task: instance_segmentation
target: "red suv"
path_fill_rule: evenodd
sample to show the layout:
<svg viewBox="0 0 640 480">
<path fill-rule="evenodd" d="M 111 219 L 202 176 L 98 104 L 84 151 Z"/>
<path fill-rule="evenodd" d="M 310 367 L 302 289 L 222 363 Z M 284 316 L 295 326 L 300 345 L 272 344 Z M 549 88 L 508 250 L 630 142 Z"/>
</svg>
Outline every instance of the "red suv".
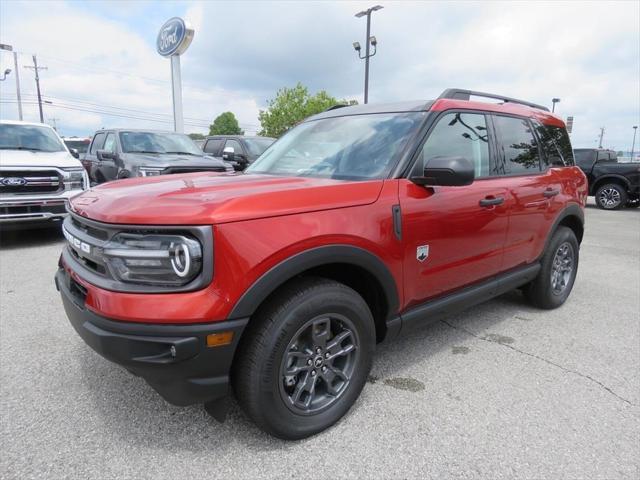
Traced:
<svg viewBox="0 0 640 480">
<path fill-rule="evenodd" d="M 101 355 L 145 379 L 163 398 L 176 405 L 202 403 L 213 416 L 223 415 L 229 386 L 248 415 L 263 429 L 281 438 L 299 439 L 324 430 L 343 416 L 360 394 L 369 373 L 376 344 L 451 313 L 520 287 L 528 300 L 540 308 L 556 308 L 566 301 L 576 277 L 587 189 L 586 177 L 575 164 L 565 125 L 544 107 L 502 96 L 453 89 L 430 101 L 334 108 L 306 120 L 274 143 L 245 173 L 199 173 L 131 179 L 104 184 L 74 198 L 63 229 L 68 242 L 61 255 L 56 281 L 69 319 L 83 340 Z M 470 96 L 497 99 L 499 104 L 470 100 Z"/>
</svg>

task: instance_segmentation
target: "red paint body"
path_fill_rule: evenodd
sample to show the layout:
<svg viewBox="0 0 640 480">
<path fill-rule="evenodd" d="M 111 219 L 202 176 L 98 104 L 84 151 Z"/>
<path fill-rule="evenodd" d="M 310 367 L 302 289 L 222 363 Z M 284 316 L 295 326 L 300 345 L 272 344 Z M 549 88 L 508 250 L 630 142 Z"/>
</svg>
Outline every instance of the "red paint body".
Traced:
<svg viewBox="0 0 640 480">
<path fill-rule="evenodd" d="M 123 321 L 170 324 L 209 322 L 226 319 L 242 295 L 264 273 L 293 255 L 320 246 L 338 244 L 358 246 L 379 257 L 395 279 L 401 312 L 426 300 L 537 259 L 541 253 L 550 230 L 560 211 L 572 202 L 584 207 L 587 191 L 586 179 L 577 167 L 554 168 L 532 175 L 481 179 L 466 187 L 426 187 L 417 185 L 404 178 L 366 181 L 350 181 L 312 178 L 200 173 L 124 180 L 103 185 L 74 199 L 71 206 L 76 213 L 100 222 L 139 225 L 211 225 L 214 236 L 214 273 L 212 283 L 202 290 L 187 293 L 143 294 L 113 292 L 98 288 L 70 271 L 72 276 L 87 289 L 86 306 L 101 316 Z M 564 126 L 561 120 L 549 113 L 513 104 L 498 105 L 454 100 L 437 100 L 431 111 L 442 111 L 454 108 L 509 113 L 532 118 L 549 125 Z M 400 204 L 402 215 L 402 240 L 395 238 L 391 206 Z M 480 207 L 477 200 L 491 195 L 504 196 L 505 203 L 496 207 Z M 428 262 L 416 262 L 416 247 L 425 244 L 430 246 Z M 543 191 L 557 187 L 562 193 L 550 199 L 543 197 Z"/>
</svg>

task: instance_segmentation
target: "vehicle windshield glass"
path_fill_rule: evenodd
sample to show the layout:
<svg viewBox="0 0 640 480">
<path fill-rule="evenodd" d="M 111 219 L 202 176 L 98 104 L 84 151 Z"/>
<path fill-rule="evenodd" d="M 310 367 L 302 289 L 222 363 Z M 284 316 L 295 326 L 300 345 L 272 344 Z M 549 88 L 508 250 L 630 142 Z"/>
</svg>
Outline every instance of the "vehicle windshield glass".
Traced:
<svg viewBox="0 0 640 480">
<path fill-rule="evenodd" d="M 90 140 L 65 140 L 64 142 L 70 150 L 71 148 L 75 149 L 80 153 L 86 153 L 89 145 L 90 144 Z"/>
<path fill-rule="evenodd" d="M 9 124 L 0 124 L 0 149 L 11 150 L 24 150 L 50 152 L 54 152 L 65 151 L 65 147 L 52 129 L 48 127 L 35 125 Z"/>
<path fill-rule="evenodd" d="M 583 167 L 591 167 L 595 161 L 596 157 L 596 151 L 586 149 L 588 150 L 574 150 L 574 154 L 575 160 L 577 165 Z"/>
<path fill-rule="evenodd" d="M 260 158 L 245 171 L 249 173 L 256 173 L 286 176 L 296 176 L 359 180 L 383 178 L 390 172 L 411 135 L 416 131 L 425 116 L 425 112 L 411 112 L 407 113 L 356 115 L 321 119 L 300 124 L 266 150 Z"/>
<path fill-rule="evenodd" d="M 149 132 L 123 131 L 119 133 L 121 143 L 123 152 L 128 153 L 145 153 L 168 154 L 186 154 L 190 155 L 203 156 L 202 150 L 185 134 L 171 133 Z"/>
<path fill-rule="evenodd" d="M 244 141 L 247 148 L 252 155 L 257 156 L 261 155 L 274 141 L 274 139 L 268 138 L 245 138 Z"/>
</svg>

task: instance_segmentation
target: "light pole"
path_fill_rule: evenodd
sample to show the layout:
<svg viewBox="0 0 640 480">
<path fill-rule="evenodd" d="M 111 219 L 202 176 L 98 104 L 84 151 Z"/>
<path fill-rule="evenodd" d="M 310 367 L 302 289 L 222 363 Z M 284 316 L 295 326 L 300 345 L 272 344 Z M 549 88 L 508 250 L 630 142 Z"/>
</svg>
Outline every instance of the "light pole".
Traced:
<svg viewBox="0 0 640 480">
<path fill-rule="evenodd" d="M 633 126 L 634 132 L 632 145 L 631 154 L 631 162 L 633 162 L 633 158 L 634 152 L 636 135 L 638 127 L 639 126 Z"/>
<path fill-rule="evenodd" d="M 559 98 L 552 98 L 552 113 L 556 112 L 555 111 L 555 107 L 556 103 L 558 103 L 562 100 Z"/>
<path fill-rule="evenodd" d="M 368 104 L 369 64 L 369 59 L 376 54 L 377 48 L 376 49 L 377 43 L 376 37 L 370 35 L 371 19 L 371 14 L 375 11 L 382 9 L 384 7 L 377 5 L 366 10 L 361 11 L 354 15 L 358 18 L 365 16 L 367 17 L 366 38 L 365 55 L 361 57 L 361 47 L 359 42 L 354 42 L 353 46 L 358 54 L 359 58 L 365 60 L 365 72 L 364 95 L 364 103 Z M 373 53 L 370 53 L 370 46 L 374 47 Z"/>
<path fill-rule="evenodd" d="M 14 67 L 14 72 L 16 80 L 16 93 L 18 109 L 18 116 L 20 121 L 24 120 L 23 119 L 22 106 L 21 100 L 20 85 L 19 71 L 18 66 L 17 52 L 13 50 L 13 46 L 6 44 L 0 44 L 0 50 L 8 51 L 13 53 Z"/>
<path fill-rule="evenodd" d="M 1 79 L 0 77 L 0 81 L 4 81 L 9 74 L 10 74 L 12 70 L 8 68 L 3 72 L 3 75 Z"/>
</svg>

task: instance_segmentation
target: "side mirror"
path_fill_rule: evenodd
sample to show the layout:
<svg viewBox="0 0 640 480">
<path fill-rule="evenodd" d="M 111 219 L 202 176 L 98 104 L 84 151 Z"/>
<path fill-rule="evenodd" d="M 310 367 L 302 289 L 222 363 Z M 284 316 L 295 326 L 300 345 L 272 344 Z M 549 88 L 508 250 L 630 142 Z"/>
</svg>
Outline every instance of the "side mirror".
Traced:
<svg viewBox="0 0 640 480">
<path fill-rule="evenodd" d="M 230 161 L 234 161 L 235 157 L 235 151 L 234 147 L 225 147 L 223 150 L 222 158 L 225 160 Z"/>
<path fill-rule="evenodd" d="M 423 176 L 419 177 L 413 177 L 409 180 L 419 185 L 438 186 L 464 186 L 473 183 L 475 175 L 475 171 L 473 163 L 466 158 L 457 156 L 437 156 L 429 159 L 424 169 Z"/>
<path fill-rule="evenodd" d="M 96 153 L 97 159 L 101 161 L 106 160 L 112 160 L 116 158 L 116 154 L 115 153 L 104 150 L 97 150 Z"/>
<path fill-rule="evenodd" d="M 73 148 L 69 149 L 70 153 L 74 158 L 79 159 L 80 157 L 80 155 L 77 149 Z"/>
</svg>

